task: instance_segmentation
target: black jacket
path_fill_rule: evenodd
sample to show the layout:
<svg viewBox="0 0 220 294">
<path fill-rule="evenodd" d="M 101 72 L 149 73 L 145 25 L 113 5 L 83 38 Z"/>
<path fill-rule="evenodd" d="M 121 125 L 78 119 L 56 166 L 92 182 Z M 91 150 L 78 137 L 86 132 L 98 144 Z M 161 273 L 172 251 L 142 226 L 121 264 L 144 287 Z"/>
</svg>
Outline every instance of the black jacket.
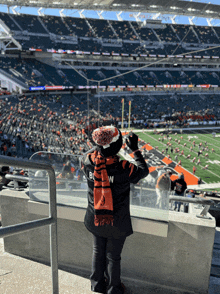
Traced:
<svg viewBox="0 0 220 294">
<path fill-rule="evenodd" d="M 139 180 L 147 176 L 149 172 L 147 165 L 141 153 L 139 151 L 134 154 L 134 156 L 137 166 L 125 160 L 120 161 L 111 165 L 106 166 L 107 171 L 112 192 L 113 202 L 113 211 L 114 221 L 113 226 L 109 225 L 99 226 L 94 226 L 94 200 L 93 196 L 94 182 L 94 166 L 89 155 L 83 160 L 84 170 L 87 179 L 88 185 L 88 205 L 84 221 L 86 228 L 93 234 L 107 238 L 119 238 L 122 236 L 127 236 L 133 233 L 131 222 L 129 205 L 130 205 L 129 197 L 130 191 L 130 183 L 136 184 Z"/>
<path fill-rule="evenodd" d="M 181 179 L 179 178 L 175 180 L 175 182 L 174 180 L 172 184 L 173 188 L 174 189 L 176 194 L 181 196 L 187 188 L 187 185 L 184 179 Z"/>
</svg>

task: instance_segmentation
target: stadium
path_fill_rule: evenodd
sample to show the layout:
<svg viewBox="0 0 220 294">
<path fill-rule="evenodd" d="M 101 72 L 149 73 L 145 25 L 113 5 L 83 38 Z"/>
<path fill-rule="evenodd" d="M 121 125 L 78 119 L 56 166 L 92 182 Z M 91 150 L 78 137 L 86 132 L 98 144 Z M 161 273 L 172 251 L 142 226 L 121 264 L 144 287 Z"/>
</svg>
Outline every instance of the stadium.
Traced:
<svg viewBox="0 0 220 294">
<path fill-rule="evenodd" d="M 165 23 L 155 17 L 141 21 L 136 13 L 137 21 L 125 21 L 117 14 L 118 20 L 87 18 L 83 15 L 83 10 L 79 11 L 80 17 L 57 16 L 45 15 L 39 11 L 39 15 L 21 14 L 12 7 L 12 13 L 1 13 L 1 92 L 7 91 L 15 95 L 1 101 L 4 114 L 1 121 L 2 133 L 17 137 L 15 127 L 22 125 L 20 135 L 22 140 L 28 140 L 28 153 L 32 148 L 32 154 L 37 150 L 57 150 L 77 153 L 80 147 L 85 152 L 90 147 L 89 136 L 92 129 L 98 125 L 112 123 L 119 127 L 146 130 L 157 128 L 178 129 L 188 133 L 188 128 L 195 128 L 191 132 L 197 136 L 197 128 L 201 134 L 212 132 L 215 127 L 218 133 L 219 113 L 219 41 L 220 29 L 211 25 L 209 18 L 207 26 L 198 26 L 192 23 L 188 25 L 177 24 L 174 17 L 171 23 Z M 193 3 L 190 7 L 185 0 L 180 7 L 163 3 L 159 5 L 138 4 L 124 9 L 130 11 L 131 7 L 138 9 L 150 9 L 154 13 L 161 13 L 161 9 L 170 14 L 174 8 L 181 14 L 186 4 L 189 18 L 192 11 L 194 16 L 218 18 L 219 5 L 210 4 L 204 11 L 204 4 Z M 38 136 L 44 136 L 47 111 L 57 111 L 61 105 L 62 109 L 58 114 L 62 127 L 58 132 L 65 133 L 61 141 L 54 129 L 42 148 L 33 131 L 38 129 Z M 200 157 L 205 159 L 197 169 L 196 176 L 206 183 L 218 182 L 219 178 L 214 171 L 218 164 L 218 160 L 214 162 L 202 153 Z M 66 120 L 78 122 L 78 133 L 84 131 L 83 140 L 75 142 L 69 132 L 72 125 Z M 186 149 L 182 162 L 183 167 L 192 172 L 192 161 L 199 149 L 188 156 L 190 150 Z M 39 7 L 70 8 L 64 1 L 56 4 L 42 1 Z M 90 9 L 96 4 L 92 2 L 73 6 L 78 9 Z M 106 9 L 113 11 L 119 9 L 114 0 Z M 17 1 L 15 5 L 30 6 L 26 1 Z M 214 146 L 210 142 L 208 147 L 210 151 L 218 144 L 216 136 Z M 18 113 L 14 118 L 12 114 L 15 109 Z M 155 148 L 158 144 L 154 141 L 151 146 Z M 203 176 L 205 166 L 208 176 Z M 33 115 L 38 122 L 33 123 Z M 18 123 L 20 116 L 24 122 Z M 206 141 L 204 136 L 199 143 Z M 129 116 L 129 104 L 131 104 L 131 111 Z M 76 109 L 79 114 L 76 120 Z M 105 4 L 100 3 L 103 7 L 105 11 Z M 1 2 L 10 5 L 8 1 Z M 8 122 L 8 116 L 13 123 Z M 185 147 L 182 143 L 180 149 Z M 35 129 L 31 126 L 35 123 Z"/>
<path fill-rule="evenodd" d="M 161 226 L 168 222 L 169 212 L 174 210 L 173 203 L 168 203 L 169 207 L 161 209 L 157 207 L 155 188 L 160 173 L 170 171 L 172 175 L 170 180 L 174 181 L 183 173 L 189 191 L 195 195 L 213 201 L 209 213 L 215 217 L 217 227 L 220 221 L 219 201 L 220 193 L 220 54 L 220 26 L 212 24 L 220 19 L 220 5 L 208 3 L 185 1 L 118 0 L 46 1 L 5 0 L 0 2 L 5 8 L 0 14 L 0 154 L 16 160 L 34 161 L 38 164 L 50 164 L 56 172 L 57 203 L 62 207 L 77 207 L 82 210 L 86 207 L 86 181 L 81 168 L 81 157 L 95 148 L 91 133 L 98 127 L 111 125 L 120 129 L 124 139 L 131 130 L 139 136 L 139 147 L 149 168 L 149 175 L 132 188 L 130 197 L 132 216 L 137 219 L 149 219 L 153 221 L 159 221 Z M 31 202 L 41 203 L 42 207 L 49 203 L 49 176 L 45 171 L 19 167 L 9 170 L 11 178 L 5 176 L 5 165 L 0 168 L 0 190 L 11 189 L 18 191 L 28 189 Z M 124 143 L 120 152 L 121 159 L 134 160 L 133 152 Z M 180 282 L 180 289 L 205 292 L 202 287 Z M 188 19 L 188 24 L 176 21 L 180 15 Z M 141 231 L 138 224 L 136 228 L 138 233 L 149 233 L 146 228 Z M 164 278 L 161 284 L 176 287 Z M 49 9 L 55 9 L 57 15 L 45 13 Z M 26 11 L 35 9 L 35 13 L 21 13 L 24 7 Z M 196 18 L 203 19 L 203 25 L 196 24 Z M 188 205 L 182 205 L 182 212 L 188 212 Z M 198 216 L 208 220 L 206 211 Z M 32 260 L 38 260 L 39 256 L 30 253 Z M 111 13 L 111 17 L 105 17 L 105 12 Z M 155 282 L 153 275 L 148 281 Z M 160 237 L 166 233 L 158 233 Z M 29 211 L 33 211 L 30 204 Z M 194 207 L 192 211 L 196 215 Z"/>
</svg>

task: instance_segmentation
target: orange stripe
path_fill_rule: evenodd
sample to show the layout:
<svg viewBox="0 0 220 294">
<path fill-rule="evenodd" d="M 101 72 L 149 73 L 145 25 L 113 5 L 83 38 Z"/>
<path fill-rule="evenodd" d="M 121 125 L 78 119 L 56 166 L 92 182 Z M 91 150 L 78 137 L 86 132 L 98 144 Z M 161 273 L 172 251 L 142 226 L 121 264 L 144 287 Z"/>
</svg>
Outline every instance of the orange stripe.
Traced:
<svg viewBox="0 0 220 294">
<path fill-rule="evenodd" d="M 173 181 L 177 179 L 178 177 L 178 175 L 173 175 L 175 174 L 171 175 L 170 179 L 172 180 L 170 181 Z"/>
<path fill-rule="evenodd" d="M 147 144 L 146 144 L 141 148 L 148 150 L 149 151 L 153 149 L 153 147 Z"/>
<path fill-rule="evenodd" d="M 168 165 L 173 162 L 173 161 L 169 159 L 166 157 L 164 157 L 162 161 L 166 164 Z"/>
<path fill-rule="evenodd" d="M 153 166 L 149 167 L 149 173 L 150 173 L 156 170 L 156 167 L 151 167 Z"/>
<path fill-rule="evenodd" d="M 173 169 L 179 173 L 183 173 L 184 174 L 184 178 L 188 186 L 189 185 L 197 185 L 198 183 L 198 178 L 191 173 L 186 170 L 180 166 L 177 166 Z"/>
<path fill-rule="evenodd" d="M 128 161 L 124 160 L 123 159 L 122 164 L 123 169 L 125 169 L 125 166 L 127 162 Z"/>
<path fill-rule="evenodd" d="M 131 169 L 129 176 L 131 175 L 134 169 L 134 164 L 133 166 L 132 164 Z"/>
</svg>

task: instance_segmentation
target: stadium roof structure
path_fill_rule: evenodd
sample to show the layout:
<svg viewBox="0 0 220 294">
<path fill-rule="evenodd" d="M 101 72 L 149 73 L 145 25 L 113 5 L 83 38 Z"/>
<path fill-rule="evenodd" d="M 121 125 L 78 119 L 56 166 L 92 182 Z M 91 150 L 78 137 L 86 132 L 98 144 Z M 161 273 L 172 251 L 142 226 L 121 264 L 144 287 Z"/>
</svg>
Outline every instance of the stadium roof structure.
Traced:
<svg viewBox="0 0 220 294">
<path fill-rule="evenodd" d="M 39 7 L 46 8 L 69 9 L 78 9 L 111 11 L 127 11 L 131 12 L 152 13 L 156 13 L 176 15 L 193 16 L 205 18 L 220 19 L 220 5 L 213 4 L 209 3 L 205 3 L 188 1 L 178 0 L 27 0 L 0 0 L 0 4 L 8 5 L 9 7 L 14 6 Z"/>
</svg>

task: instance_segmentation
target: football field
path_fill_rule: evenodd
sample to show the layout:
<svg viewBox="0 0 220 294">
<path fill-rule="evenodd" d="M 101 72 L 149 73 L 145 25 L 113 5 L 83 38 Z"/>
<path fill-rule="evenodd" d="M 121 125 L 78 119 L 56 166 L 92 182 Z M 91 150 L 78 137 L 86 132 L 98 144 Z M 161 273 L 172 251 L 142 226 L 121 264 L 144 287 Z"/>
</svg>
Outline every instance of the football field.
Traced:
<svg viewBox="0 0 220 294">
<path fill-rule="evenodd" d="M 202 181 L 206 183 L 215 183 L 220 182 L 220 130 L 215 130 L 216 135 L 215 136 L 212 134 L 212 130 L 202 130 L 196 131 L 190 130 L 190 134 L 187 129 L 187 134 L 184 130 L 182 134 L 171 131 L 167 134 L 165 132 L 158 130 L 157 132 L 153 131 L 147 131 L 143 130 L 137 132 L 139 138 L 143 140 L 157 150 L 162 154 L 172 160 L 174 163 L 179 164 L 191 173 L 193 173 L 193 165 L 196 169 L 194 176 L 201 177 Z M 200 154 L 198 153 L 200 150 Z"/>
</svg>

